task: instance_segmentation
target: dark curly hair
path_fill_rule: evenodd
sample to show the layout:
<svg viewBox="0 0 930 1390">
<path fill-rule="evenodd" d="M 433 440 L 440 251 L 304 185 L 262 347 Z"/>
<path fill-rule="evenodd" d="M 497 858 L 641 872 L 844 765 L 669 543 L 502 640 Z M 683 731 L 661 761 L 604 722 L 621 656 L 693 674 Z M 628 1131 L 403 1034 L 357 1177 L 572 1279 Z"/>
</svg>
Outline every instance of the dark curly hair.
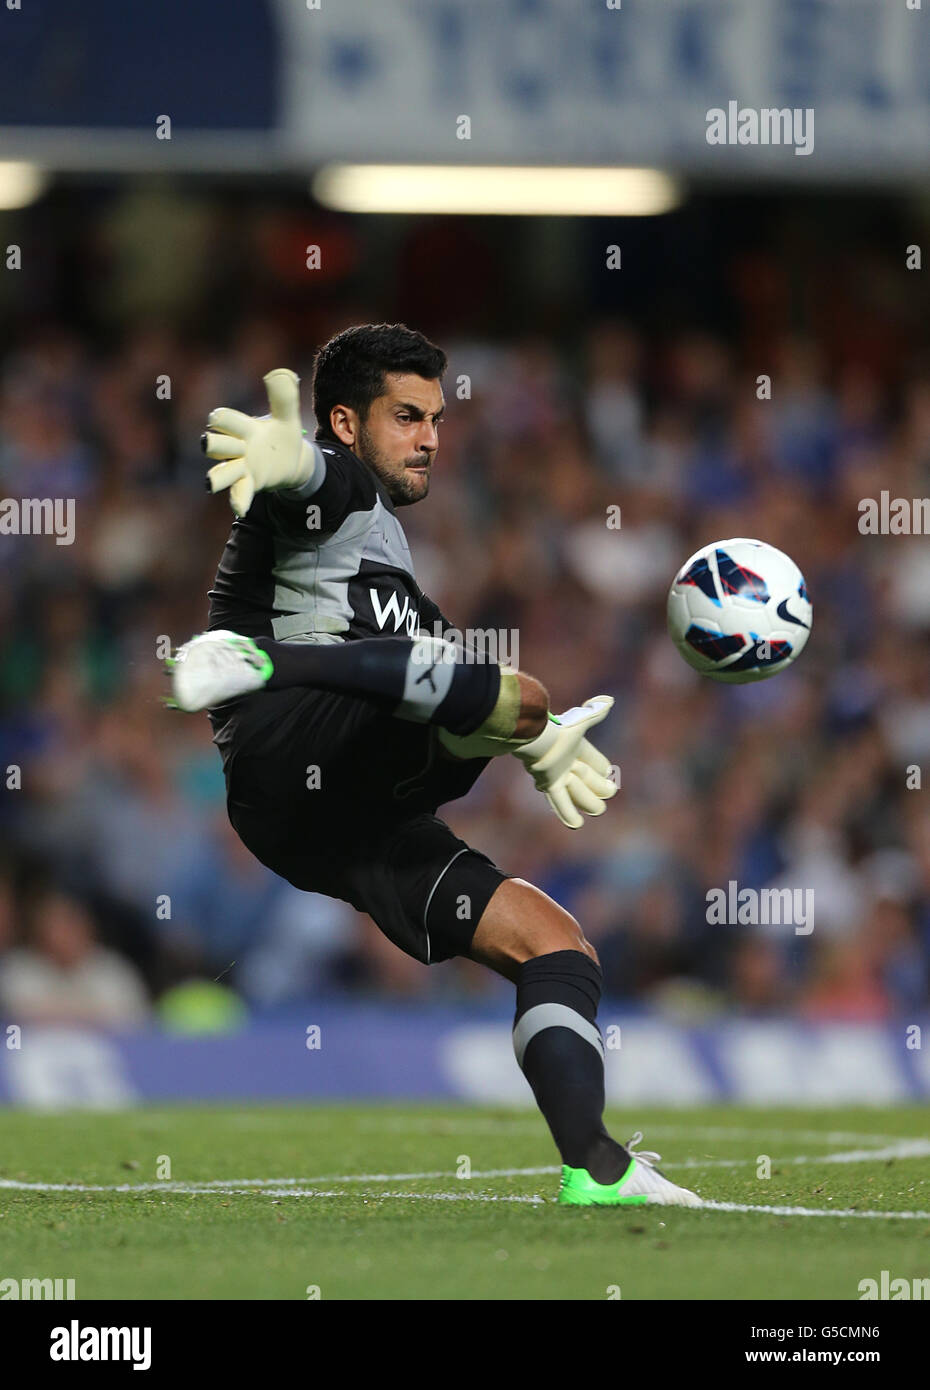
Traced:
<svg viewBox="0 0 930 1390">
<path fill-rule="evenodd" d="M 363 423 L 367 418 L 372 402 L 385 393 L 384 373 L 412 373 L 429 380 L 441 379 L 448 365 L 445 353 L 422 334 L 401 324 L 368 324 L 348 328 L 330 339 L 319 351 L 315 359 L 312 384 L 313 407 L 317 422 L 316 438 L 333 438 L 330 422 L 330 412 L 335 405 L 344 405 L 356 410 Z"/>
</svg>

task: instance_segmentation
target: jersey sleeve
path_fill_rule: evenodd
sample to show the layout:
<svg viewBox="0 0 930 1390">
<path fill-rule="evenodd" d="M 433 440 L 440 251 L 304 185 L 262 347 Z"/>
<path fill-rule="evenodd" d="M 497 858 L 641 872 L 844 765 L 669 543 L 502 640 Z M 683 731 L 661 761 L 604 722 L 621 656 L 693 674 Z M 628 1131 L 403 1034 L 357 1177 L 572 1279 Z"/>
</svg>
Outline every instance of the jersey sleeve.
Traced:
<svg viewBox="0 0 930 1390">
<path fill-rule="evenodd" d="M 269 515 L 280 529 L 288 534 L 311 538 L 315 535 L 336 531 L 351 512 L 370 509 L 374 504 L 376 493 L 375 485 L 369 470 L 355 457 L 320 441 L 314 441 L 312 445 L 315 458 L 314 470 L 307 482 L 296 488 L 274 490 L 266 494 Z"/>
</svg>

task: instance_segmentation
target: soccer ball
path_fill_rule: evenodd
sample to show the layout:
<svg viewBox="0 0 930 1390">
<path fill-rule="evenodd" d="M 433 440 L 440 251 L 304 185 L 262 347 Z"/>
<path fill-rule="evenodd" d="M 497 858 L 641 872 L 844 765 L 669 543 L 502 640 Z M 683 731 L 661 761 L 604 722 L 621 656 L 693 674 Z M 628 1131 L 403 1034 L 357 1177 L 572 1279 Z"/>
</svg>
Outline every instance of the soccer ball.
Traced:
<svg viewBox="0 0 930 1390">
<path fill-rule="evenodd" d="M 668 595 L 667 614 L 669 634 L 683 657 L 693 668 L 719 682 L 748 683 L 768 678 L 788 666 L 806 646 L 812 623 L 812 608 L 801 571 L 786 554 L 766 543 L 744 537 L 710 543 L 690 557 L 676 577 Z"/>
</svg>

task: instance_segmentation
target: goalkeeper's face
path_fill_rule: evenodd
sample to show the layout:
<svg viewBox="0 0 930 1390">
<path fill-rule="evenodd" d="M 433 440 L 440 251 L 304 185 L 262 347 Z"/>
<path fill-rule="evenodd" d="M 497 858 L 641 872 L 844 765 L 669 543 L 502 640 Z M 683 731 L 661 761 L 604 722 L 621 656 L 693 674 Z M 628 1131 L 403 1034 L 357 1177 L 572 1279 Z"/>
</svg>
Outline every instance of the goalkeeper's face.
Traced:
<svg viewBox="0 0 930 1390">
<path fill-rule="evenodd" d="M 388 373 L 384 375 L 386 393 L 374 399 L 366 421 L 357 420 L 355 441 L 349 446 L 378 475 L 395 505 L 408 505 L 424 499 L 428 492 L 432 465 L 439 447 L 438 428 L 445 407 L 440 383 L 411 374 Z"/>
</svg>

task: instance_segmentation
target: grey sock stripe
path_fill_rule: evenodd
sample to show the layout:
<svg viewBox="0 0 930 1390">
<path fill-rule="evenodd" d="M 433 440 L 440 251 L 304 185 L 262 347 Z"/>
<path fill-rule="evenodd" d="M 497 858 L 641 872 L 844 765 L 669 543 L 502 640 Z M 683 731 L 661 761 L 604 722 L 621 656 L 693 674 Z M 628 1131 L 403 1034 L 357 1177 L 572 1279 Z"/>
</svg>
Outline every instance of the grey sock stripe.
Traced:
<svg viewBox="0 0 930 1390">
<path fill-rule="evenodd" d="M 427 722 L 445 698 L 452 683 L 455 670 L 455 663 L 443 659 L 447 654 L 451 655 L 451 645 L 444 640 L 422 635 L 414 641 L 407 664 L 404 695 L 395 712 L 398 717 L 418 722 Z"/>
<path fill-rule="evenodd" d="M 555 1026 L 570 1028 L 591 1044 L 604 1060 L 604 1049 L 599 1029 L 574 1010 L 559 1003 L 547 1003 L 532 1007 L 519 1019 L 513 1031 L 513 1044 L 518 1064 L 522 1067 L 524 1053 L 531 1039 L 542 1030 Z"/>
</svg>

